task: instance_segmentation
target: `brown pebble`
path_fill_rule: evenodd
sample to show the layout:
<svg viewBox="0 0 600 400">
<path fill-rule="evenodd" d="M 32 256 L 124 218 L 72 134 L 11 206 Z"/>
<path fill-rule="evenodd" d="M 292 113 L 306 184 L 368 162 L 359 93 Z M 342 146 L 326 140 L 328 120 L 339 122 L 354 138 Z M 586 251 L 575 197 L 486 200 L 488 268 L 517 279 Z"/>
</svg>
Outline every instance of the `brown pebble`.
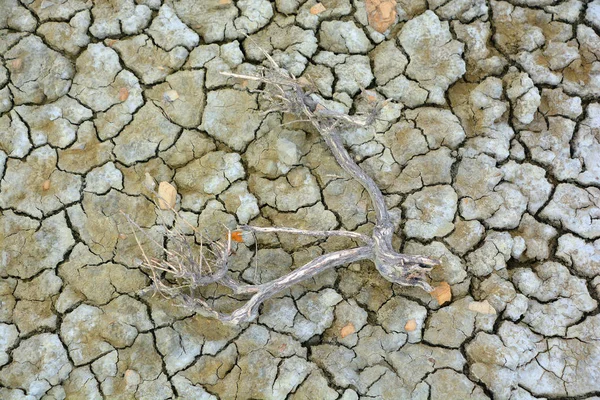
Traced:
<svg viewBox="0 0 600 400">
<path fill-rule="evenodd" d="M 415 330 L 417 326 L 416 320 L 415 319 L 411 319 L 407 321 L 405 325 L 405 329 L 407 332 L 411 332 Z"/>
</svg>

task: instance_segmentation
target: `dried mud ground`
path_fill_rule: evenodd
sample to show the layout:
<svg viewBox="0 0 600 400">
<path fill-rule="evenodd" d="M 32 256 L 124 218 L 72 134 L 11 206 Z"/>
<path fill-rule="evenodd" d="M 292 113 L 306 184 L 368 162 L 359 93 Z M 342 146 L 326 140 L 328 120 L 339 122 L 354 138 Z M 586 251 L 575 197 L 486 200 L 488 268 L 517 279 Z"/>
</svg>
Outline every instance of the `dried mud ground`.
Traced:
<svg viewBox="0 0 600 400">
<path fill-rule="evenodd" d="M 514 0 L 399 0 L 397 21 L 384 35 L 369 28 L 363 0 L 322 0 L 326 10 L 314 15 L 314 0 L 164 0 L 63 0 L 0 0 L 0 399 L 488 399 L 600 399 L 600 93 L 600 1 Z M 430 255 L 444 261 L 431 272 L 432 281 L 450 283 L 453 301 L 440 307 L 426 292 L 387 283 L 368 262 L 332 269 L 264 303 L 256 322 L 233 328 L 195 314 L 169 301 L 139 292 L 150 284 L 147 272 L 137 267 L 141 253 L 120 209 L 159 242 L 173 218 L 154 208 L 153 195 L 144 186 L 145 174 L 178 187 L 177 207 L 187 221 L 204 228 L 214 238 L 225 238 L 223 225 L 252 224 L 370 232 L 373 216 L 367 194 L 340 169 L 315 130 L 289 116 L 261 113 L 269 107 L 252 91 L 254 83 L 221 76 L 220 71 L 253 74 L 266 59 L 259 46 L 295 75 L 305 77 L 329 107 L 358 113 L 375 101 L 389 100 L 372 128 L 343 131 L 346 147 L 383 190 L 397 225 L 396 247 L 406 253 Z M 355 245 L 339 238 L 324 240 L 283 236 L 259 237 L 256 268 L 254 239 L 238 244 L 230 272 L 246 282 L 263 282 L 284 274 L 323 253 Z M 226 311 L 241 305 L 223 289 L 210 287 L 214 303 Z M 488 301 L 496 314 L 470 311 L 474 301 Z M 146 253 L 159 256 L 161 251 L 144 237 Z M 412 319 L 417 328 L 407 333 L 405 326 Z"/>
</svg>

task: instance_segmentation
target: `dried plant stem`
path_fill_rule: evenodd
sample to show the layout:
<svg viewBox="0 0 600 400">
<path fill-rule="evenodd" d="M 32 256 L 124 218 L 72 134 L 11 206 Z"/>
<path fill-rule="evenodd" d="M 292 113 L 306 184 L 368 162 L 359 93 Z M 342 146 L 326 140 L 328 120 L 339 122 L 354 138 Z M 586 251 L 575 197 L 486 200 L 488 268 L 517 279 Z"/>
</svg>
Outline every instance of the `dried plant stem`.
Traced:
<svg viewBox="0 0 600 400">
<path fill-rule="evenodd" d="M 341 168 L 364 187 L 370 197 L 376 218 L 375 226 L 371 237 L 360 233 L 337 230 L 322 231 L 304 230 L 286 227 L 258 227 L 247 225 L 239 226 L 240 230 L 250 232 L 255 235 L 268 233 L 306 235 L 318 237 L 345 237 L 362 242 L 363 246 L 333 252 L 319 256 L 297 269 L 277 279 L 265 283 L 253 285 L 241 283 L 228 274 L 228 258 L 232 250 L 232 233 L 228 229 L 227 244 L 207 241 L 211 253 L 207 257 L 202 250 L 198 262 L 190 255 L 192 251 L 183 234 L 169 230 L 168 238 L 175 242 L 178 251 L 166 251 L 168 260 L 160 262 L 146 258 L 145 266 L 152 270 L 155 287 L 164 294 L 175 296 L 182 295 L 190 306 L 221 321 L 235 324 L 250 321 L 256 317 L 260 304 L 283 290 L 336 266 L 364 260 L 371 260 L 384 278 L 391 282 L 406 286 L 418 286 L 427 291 L 432 291 L 425 274 L 440 261 L 428 257 L 400 254 L 393 249 L 392 242 L 394 227 L 383 194 L 373 179 L 357 165 L 343 145 L 339 128 L 351 126 L 369 126 L 374 120 L 381 106 L 376 105 L 370 114 L 353 116 L 327 109 L 316 96 L 306 93 L 301 82 L 276 64 L 274 60 L 267 54 L 272 67 L 263 69 L 258 76 L 221 73 L 229 77 L 262 82 L 266 88 L 257 91 L 274 105 L 268 112 L 280 111 L 293 114 L 312 124 L 320 134 Z M 212 282 L 227 287 L 236 295 L 251 295 L 243 306 L 229 314 L 222 313 L 214 309 L 203 299 L 181 292 L 181 289 L 190 289 L 190 293 L 195 293 L 194 289 Z M 169 273 L 183 282 L 179 285 L 168 285 L 160 280 L 156 271 Z M 212 264 L 213 268 L 201 268 Z"/>
<path fill-rule="evenodd" d="M 239 230 L 248 231 L 256 233 L 283 233 L 300 235 L 321 237 L 340 236 L 359 240 L 370 245 L 372 243 L 372 239 L 368 236 L 355 232 L 345 231 L 341 230 L 325 231 L 303 230 L 294 228 L 282 227 L 258 227 L 246 225 L 240 225 Z"/>
</svg>

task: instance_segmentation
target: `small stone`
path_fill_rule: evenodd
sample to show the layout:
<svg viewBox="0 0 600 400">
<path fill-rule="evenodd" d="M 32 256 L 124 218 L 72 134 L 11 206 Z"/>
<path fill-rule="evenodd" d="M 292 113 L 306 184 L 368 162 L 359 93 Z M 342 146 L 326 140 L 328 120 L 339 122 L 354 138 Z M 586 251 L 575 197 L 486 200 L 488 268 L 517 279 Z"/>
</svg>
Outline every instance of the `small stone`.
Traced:
<svg viewBox="0 0 600 400">
<path fill-rule="evenodd" d="M 368 17 L 369 25 L 378 32 L 383 33 L 387 31 L 390 26 L 394 23 L 397 15 L 396 8 L 396 0 L 366 0 L 366 10 Z"/>
<path fill-rule="evenodd" d="M 340 330 L 340 336 L 342 339 L 354 333 L 355 333 L 355 328 L 353 324 L 351 323 L 350 323 L 346 325 Z"/>
<path fill-rule="evenodd" d="M 407 332 L 411 332 L 415 330 L 417 326 L 416 320 L 412 319 L 411 319 L 407 321 L 405 325 L 405 329 Z"/>
<path fill-rule="evenodd" d="M 119 89 L 118 95 L 119 101 L 126 101 L 129 96 L 129 92 L 127 88 L 125 87 L 123 87 Z"/>
<path fill-rule="evenodd" d="M 478 313 L 495 315 L 497 313 L 495 309 L 491 306 L 487 300 L 484 300 L 480 302 L 473 302 L 469 303 L 468 308 L 470 310 Z"/>
<path fill-rule="evenodd" d="M 310 7 L 310 13 L 314 15 L 317 15 L 325 11 L 326 9 L 326 7 L 321 3 L 316 3 L 316 4 Z"/>
<path fill-rule="evenodd" d="M 165 210 L 174 209 L 176 203 L 177 195 L 177 191 L 175 187 L 168 182 L 162 181 L 158 187 L 158 191 L 157 197 L 158 195 L 159 209 Z"/>
</svg>

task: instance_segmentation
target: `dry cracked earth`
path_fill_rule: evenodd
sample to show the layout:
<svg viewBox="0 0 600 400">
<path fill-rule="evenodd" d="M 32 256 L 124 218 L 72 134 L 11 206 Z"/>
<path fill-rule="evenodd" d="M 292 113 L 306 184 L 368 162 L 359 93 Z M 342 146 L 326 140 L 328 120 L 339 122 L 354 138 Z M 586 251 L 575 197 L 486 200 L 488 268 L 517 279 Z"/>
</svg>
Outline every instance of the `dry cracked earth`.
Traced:
<svg viewBox="0 0 600 400">
<path fill-rule="evenodd" d="M 488 399 L 599 399 L 600 389 L 600 1 L 559 0 L 399 0 L 396 22 L 384 35 L 369 27 L 364 0 L 323 0 L 324 10 L 315 14 L 315 0 L 135 0 L 0 0 L 0 399 Z M 294 117 L 261 113 L 269 107 L 254 91 L 256 84 L 220 75 L 221 70 L 250 75 L 266 62 L 261 47 L 294 75 L 305 77 L 329 107 L 358 113 L 374 100 L 388 100 L 372 128 L 344 130 L 343 139 L 354 157 L 383 190 L 397 226 L 396 246 L 405 253 L 430 255 L 444 261 L 430 273 L 433 282 L 449 282 L 453 301 L 440 307 L 426 292 L 385 282 L 368 261 L 330 270 L 265 302 L 255 323 L 229 327 L 166 300 L 139 292 L 149 284 L 148 273 L 136 266 L 141 253 L 121 209 L 148 233 L 142 244 L 148 254 L 161 255 L 149 238 L 161 239 L 170 216 L 154 207 L 152 194 L 144 187 L 145 174 L 177 186 L 182 217 L 220 239 L 226 226 L 245 224 L 370 231 L 374 217 L 367 194 L 340 169 L 315 130 Z M 248 282 L 266 282 L 324 253 L 354 245 L 345 239 L 318 240 L 281 235 L 238 244 L 231 273 Z M 214 287 L 214 303 L 227 311 L 241 304 L 224 291 Z M 497 313 L 476 313 L 468 305 L 486 300 Z M 404 325 L 412 318 L 417 328 L 408 332 Z"/>
</svg>

